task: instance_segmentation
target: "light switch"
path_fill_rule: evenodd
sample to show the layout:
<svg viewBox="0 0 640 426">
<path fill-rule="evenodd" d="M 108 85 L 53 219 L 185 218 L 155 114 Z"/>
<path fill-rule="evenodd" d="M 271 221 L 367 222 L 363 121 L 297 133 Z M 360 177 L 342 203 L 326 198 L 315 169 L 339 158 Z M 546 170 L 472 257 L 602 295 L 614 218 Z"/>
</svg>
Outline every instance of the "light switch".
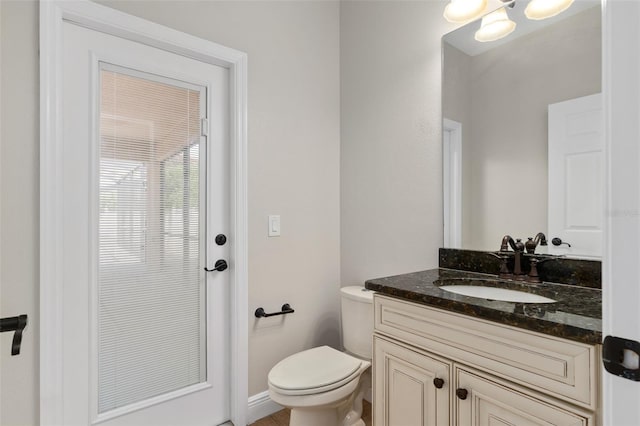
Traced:
<svg viewBox="0 0 640 426">
<path fill-rule="evenodd" d="M 268 236 L 271 237 L 280 236 L 281 231 L 280 222 L 280 215 L 269 215 L 268 220 Z"/>
</svg>

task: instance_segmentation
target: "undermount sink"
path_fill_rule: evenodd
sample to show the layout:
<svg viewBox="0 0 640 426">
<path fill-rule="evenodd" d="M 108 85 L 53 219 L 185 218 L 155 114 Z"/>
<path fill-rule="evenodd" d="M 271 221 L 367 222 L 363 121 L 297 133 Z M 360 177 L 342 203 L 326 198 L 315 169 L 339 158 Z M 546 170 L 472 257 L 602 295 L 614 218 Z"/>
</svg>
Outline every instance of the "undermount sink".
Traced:
<svg viewBox="0 0 640 426">
<path fill-rule="evenodd" d="M 520 303 L 555 303 L 555 300 L 539 295 L 526 292 L 502 288 L 476 285 L 453 284 L 455 285 L 445 285 L 439 286 L 440 289 L 457 294 L 490 300 L 511 302 Z M 450 282 L 455 280 L 446 280 Z"/>
</svg>

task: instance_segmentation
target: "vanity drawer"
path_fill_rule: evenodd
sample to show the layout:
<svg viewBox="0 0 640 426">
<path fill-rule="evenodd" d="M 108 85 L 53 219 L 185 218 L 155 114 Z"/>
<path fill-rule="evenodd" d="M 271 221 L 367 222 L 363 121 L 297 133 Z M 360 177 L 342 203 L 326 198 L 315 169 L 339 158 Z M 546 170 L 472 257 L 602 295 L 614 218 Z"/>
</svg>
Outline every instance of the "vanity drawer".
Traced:
<svg viewBox="0 0 640 426">
<path fill-rule="evenodd" d="M 595 409 L 597 405 L 597 381 L 598 355 L 597 347 L 459 314 L 375 294 L 374 302 L 375 331 L 413 345 L 488 372 L 585 408 Z"/>
</svg>

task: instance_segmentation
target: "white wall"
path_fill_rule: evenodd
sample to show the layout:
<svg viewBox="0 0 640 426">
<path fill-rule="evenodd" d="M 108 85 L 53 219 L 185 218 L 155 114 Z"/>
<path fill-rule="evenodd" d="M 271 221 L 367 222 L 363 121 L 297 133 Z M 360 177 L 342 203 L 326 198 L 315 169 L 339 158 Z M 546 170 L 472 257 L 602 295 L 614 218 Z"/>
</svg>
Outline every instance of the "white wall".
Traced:
<svg viewBox="0 0 640 426">
<path fill-rule="evenodd" d="M 437 253 L 443 242 L 440 91 L 441 81 L 441 36 L 455 27 L 443 20 L 442 13 L 447 2 L 425 1 L 343 1 L 341 5 L 341 216 L 341 270 L 342 284 L 362 284 L 366 279 L 436 267 L 438 263 Z"/>
<path fill-rule="evenodd" d="M 39 158 L 38 139 L 39 129 L 38 78 L 38 14 L 37 3 L 30 1 L 0 1 L 1 92 L 0 141 L 0 250 L 2 254 L 0 269 L 0 317 L 12 316 L 27 313 L 29 322 L 23 336 L 20 356 L 10 356 L 13 333 L 1 333 L 0 340 L 0 425 L 35 425 L 38 421 L 38 387 L 39 375 L 38 339 L 39 213 Z"/>
<path fill-rule="evenodd" d="M 339 78 L 339 4 L 334 1 L 287 2 L 283 1 L 137 1 L 103 3 L 132 14 L 249 53 L 249 106 L 249 324 L 249 394 L 267 390 L 266 374 L 275 363 L 289 354 L 320 344 L 339 346 L 339 290 L 340 285 L 339 192 L 340 119 Z M 0 425 L 32 425 L 38 423 L 38 216 L 38 32 L 38 9 L 35 3 L 28 1 L 13 2 L 4 0 L 0 3 L 2 19 L 2 117 L 1 185 L 2 316 L 28 313 L 31 322 L 24 335 L 22 355 L 10 358 L 10 333 L 2 334 L 1 390 L 2 394 Z M 285 301 L 296 309 L 295 315 L 256 321 L 252 312 L 261 305 L 267 310 L 278 310 Z M 267 239 L 267 217 L 270 213 L 282 216 L 282 237 Z"/>
</svg>

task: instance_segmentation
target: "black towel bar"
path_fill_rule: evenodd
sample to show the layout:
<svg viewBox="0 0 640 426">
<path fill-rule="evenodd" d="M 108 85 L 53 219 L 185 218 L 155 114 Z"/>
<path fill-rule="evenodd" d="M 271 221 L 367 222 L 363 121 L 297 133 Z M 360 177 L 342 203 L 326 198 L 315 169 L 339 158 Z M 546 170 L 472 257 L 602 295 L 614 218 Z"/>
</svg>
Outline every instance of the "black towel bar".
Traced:
<svg viewBox="0 0 640 426">
<path fill-rule="evenodd" d="M 259 318 L 268 317 L 287 314 L 293 313 L 295 312 L 288 303 L 285 303 L 282 307 L 280 312 L 268 313 L 266 313 L 262 307 L 257 308 L 255 312 L 255 317 Z"/>
</svg>

